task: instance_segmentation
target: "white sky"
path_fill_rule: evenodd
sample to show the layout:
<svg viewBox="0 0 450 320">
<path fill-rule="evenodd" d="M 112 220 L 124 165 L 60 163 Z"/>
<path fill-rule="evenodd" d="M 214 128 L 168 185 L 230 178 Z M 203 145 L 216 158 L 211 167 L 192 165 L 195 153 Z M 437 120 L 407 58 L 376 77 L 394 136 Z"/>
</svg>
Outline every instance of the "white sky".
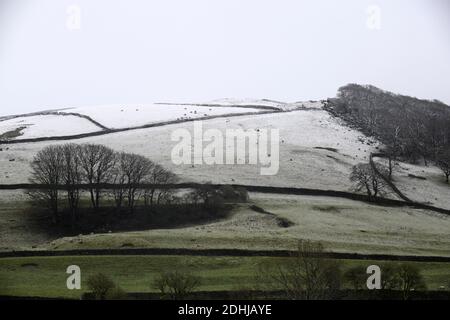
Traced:
<svg viewBox="0 0 450 320">
<path fill-rule="evenodd" d="M 221 98 L 267 98 L 285 101 L 319 99 L 334 96 L 339 87 L 350 82 L 375 85 L 384 89 L 423 98 L 438 99 L 450 104 L 450 2 L 445 0 L 313 0 L 142 0 L 70 0 L 0 0 L 0 115 L 21 113 L 70 106 L 127 103 L 146 103 L 158 101 L 187 102 L 201 102 Z M 381 10 L 380 31 L 366 27 L 368 5 L 377 5 Z M 80 30 L 72 30 L 67 27 L 68 5 L 77 5 L 81 10 Z"/>
</svg>

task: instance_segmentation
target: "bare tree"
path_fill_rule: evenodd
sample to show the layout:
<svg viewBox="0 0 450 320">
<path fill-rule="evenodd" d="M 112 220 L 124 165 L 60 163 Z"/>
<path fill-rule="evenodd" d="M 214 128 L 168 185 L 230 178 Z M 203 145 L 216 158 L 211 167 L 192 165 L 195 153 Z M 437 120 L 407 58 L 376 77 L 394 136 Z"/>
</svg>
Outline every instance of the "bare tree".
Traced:
<svg viewBox="0 0 450 320">
<path fill-rule="evenodd" d="M 426 138 L 426 144 L 428 147 L 428 154 L 432 159 L 437 160 L 439 155 L 449 149 L 450 149 L 450 136 L 449 119 L 433 114 L 425 117 L 427 133 Z"/>
<path fill-rule="evenodd" d="M 422 120 L 421 116 L 417 114 L 411 115 L 407 114 L 404 118 L 405 126 L 408 139 L 406 139 L 410 150 L 411 155 L 413 159 L 417 157 L 422 157 L 424 161 L 425 166 L 429 165 L 428 164 L 427 157 L 428 153 L 427 150 L 429 149 L 426 142 L 427 134 L 427 129 L 425 124 Z"/>
<path fill-rule="evenodd" d="M 386 290 L 394 290 L 398 289 L 400 285 L 400 281 L 398 273 L 398 266 L 394 264 L 390 263 L 382 266 L 381 289 Z"/>
<path fill-rule="evenodd" d="M 37 184 L 42 184 L 52 186 L 56 186 L 60 184 L 62 179 L 62 168 L 63 154 L 60 146 L 47 146 L 36 154 L 31 164 L 32 169 L 30 183 Z M 39 202 L 38 203 L 43 204 L 52 211 L 52 219 L 55 224 L 58 219 L 58 209 L 59 193 L 56 188 L 50 188 L 46 190 L 33 190 L 28 193 L 32 200 Z"/>
<path fill-rule="evenodd" d="M 438 153 L 436 164 L 437 162 L 438 167 L 442 170 L 446 178 L 446 182 L 449 183 L 450 171 L 450 150 L 447 150 L 443 152 L 439 154 Z"/>
<path fill-rule="evenodd" d="M 366 273 L 366 269 L 362 266 L 355 266 L 346 271 L 344 275 L 345 280 L 350 283 L 352 287 L 356 290 L 359 290 L 364 288 L 366 284 L 367 275 Z"/>
<path fill-rule="evenodd" d="M 387 188 L 387 183 L 377 173 L 369 163 L 361 163 L 354 166 L 350 176 L 350 180 L 355 183 L 355 191 L 359 192 L 364 191 L 368 196 L 372 200 L 383 194 Z M 388 170 L 383 166 L 379 166 L 378 169 L 379 172 L 384 175 L 388 175 Z"/>
<path fill-rule="evenodd" d="M 197 205 L 201 205 L 203 209 L 208 211 L 213 214 L 220 212 L 224 208 L 225 204 L 225 200 L 223 196 L 222 192 L 209 183 L 207 183 L 197 188 L 190 193 L 187 200 L 191 200 L 193 204 Z"/>
<path fill-rule="evenodd" d="M 118 169 L 118 174 L 115 178 L 125 185 L 126 189 L 125 193 L 128 201 L 128 207 L 132 213 L 136 202 L 141 194 L 138 191 L 138 185 L 144 182 L 148 177 L 150 175 L 155 164 L 150 160 L 140 155 L 134 154 L 124 153 L 119 154 Z"/>
<path fill-rule="evenodd" d="M 167 185 L 177 183 L 179 180 L 178 176 L 170 171 L 169 171 L 165 169 L 160 166 L 155 166 L 158 168 L 162 168 L 162 173 L 157 183 L 161 185 Z M 167 201 L 172 195 L 174 190 L 170 189 L 162 188 L 157 191 L 156 200 L 156 201 L 158 205 L 163 201 Z"/>
<path fill-rule="evenodd" d="M 418 268 L 408 264 L 404 264 L 399 267 L 398 275 L 400 282 L 400 288 L 403 294 L 403 299 L 406 300 L 410 298 L 411 291 L 427 289 L 423 278 Z"/>
<path fill-rule="evenodd" d="M 120 209 L 123 205 L 124 199 L 126 192 L 125 181 L 126 183 L 126 176 L 122 170 L 123 160 L 122 162 L 123 153 L 115 153 L 115 165 L 112 169 L 111 174 L 111 179 L 112 183 L 116 185 L 121 186 L 120 188 L 114 188 L 112 191 L 116 207 Z"/>
<path fill-rule="evenodd" d="M 91 199 L 92 206 L 97 209 L 99 208 L 100 196 L 100 184 L 110 182 L 113 175 L 112 171 L 115 165 L 116 159 L 114 151 L 106 146 L 93 144 L 81 145 L 80 153 L 81 166 L 84 180 L 91 185 L 96 185 L 96 187 L 91 186 L 89 190 Z"/>
<path fill-rule="evenodd" d="M 167 298 L 175 300 L 184 299 L 188 297 L 201 283 L 200 278 L 189 273 L 177 271 L 162 272 L 153 282 L 153 287 L 157 289 L 161 292 L 163 298 Z"/>
<path fill-rule="evenodd" d="M 291 257 L 287 263 L 282 265 L 277 266 L 277 270 L 270 270 L 263 275 L 267 280 L 272 281 L 275 287 L 281 287 L 290 299 L 304 299 L 308 300 L 329 299 L 335 297 L 341 285 L 341 269 L 338 262 L 320 257 L 324 250 L 321 244 L 305 240 L 299 241 L 298 249 L 295 255 Z"/>
<path fill-rule="evenodd" d="M 167 170 L 163 167 L 159 165 L 155 164 L 152 168 L 149 174 L 146 178 L 145 182 L 151 184 L 155 184 L 166 185 L 175 183 L 178 181 L 178 177 L 173 173 Z M 145 205 L 152 207 L 156 198 L 156 203 L 159 204 L 165 198 L 170 197 L 172 190 L 162 188 L 157 190 L 156 187 L 148 189 L 144 191 L 144 197 Z"/>
<path fill-rule="evenodd" d="M 387 142 L 384 151 L 388 158 L 388 174 L 389 180 L 392 180 L 392 176 L 393 172 L 397 159 L 401 153 L 401 137 L 400 135 L 401 131 L 401 127 L 396 123 L 391 123 L 390 125 L 386 125 L 386 129 L 384 130 L 383 136 L 385 141 Z"/>
<path fill-rule="evenodd" d="M 80 154 L 80 146 L 76 144 L 66 144 L 62 146 L 62 155 L 63 159 L 62 163 L 63 167 L 62 172 L 62 181 L 66 188 L 67 192 L 67 198 L 71 216 L 71 222 L 73 228 L 77 218 L 80 196 L 80 191 L 79 186 L 82 182 L 82 176 Z"/>
<path fill-rule="evenodd" d="M 204 207 L 207 208 L 209 204 L 216 195 L 217 191 L 209 182 L 205 184 L 194 190 L 192 195 L 191 196 L 192 199 L 196 199 L 196 202 L 199 203 L 201 201 Z"/>
</svg>

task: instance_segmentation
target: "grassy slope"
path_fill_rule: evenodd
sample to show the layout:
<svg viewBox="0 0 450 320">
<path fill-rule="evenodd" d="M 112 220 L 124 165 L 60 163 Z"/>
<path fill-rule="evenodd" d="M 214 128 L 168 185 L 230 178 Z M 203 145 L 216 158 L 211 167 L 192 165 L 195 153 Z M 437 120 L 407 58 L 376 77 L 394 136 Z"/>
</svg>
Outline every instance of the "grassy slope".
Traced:
<svg viewBox="0 0 450 320">
<path fill-rule="evenodd" d="M 28 212 L 26 203 L 18 201 L 6 201 L 1 203 L 0 212 L 0 250 L 24 250 L 36 246 L 43 249 L 68 249 L 142 247 L 207 249 L 212 248 L 231 248 L 261 250 L 295 249 L 298 239 L 309 239 L 323 242 L 328 251 L 395 254 L 404 255 L 431 255 L 450 256 L 450 216 L 415 209 L 382 207 L 345 199 L 305 196 L 261 194 L 251 193 L 251 203 L 237 206 L 230 217 L 220 221 L 180 228 L 86 235 L 56 239 L 51 237 L 37 227 L 37 222 L 44 218 Z M 272 215 L 256 212 L 248 208 L 252 203 L 274 214 Z M 288 228 L 279 227 L 278 217 L 291 221 L 295 224 Z"/>
<path fill-rule="evenodd" d="M 202 285 L 197 289 L 206 291 L 225 290 L 234 290 L 255 288 L 255 277 L 260 265 L 272 265 L 281 263 L 287 258 L 245 257 L 207 257 L 175 256 L 79 256 L 75 257 L 36 257 L 0 259 L 0 295 L 55 297 L 79 298 L 82 292 L 86 291 L 85 281 L 90 275 L 100 272 L 107 274 L 127 292 L 142 292 L 155 291 L 151 286 L 152 281 L 161 271 L 179 267 L 186 271 L 190 271 L 202 278 Z M 412 263 L 420 269 L 429 289 L 437 289 L 441 286 L 447 284 L 450 274 L 449 264 L 439 263 Z M 80 266 L 82 273 L 82 291 L 71 291 L 66 288 L 66 267 L 73 264 Z M 383 265 L 383 263 L 371 261 L 363 261 L 343 260 L 343 271 L 355 265 L 367 266 L 373 264 Z"/>
<path fill-rule="evenodd" d="M 58 239 L 44 247 L 50 249 L 120 248 L 125 246 L 130 247 L 184 248 L 202 249 L 213 248 L 231 248 L 261 250 L 295 249 L 299 239 L 309 239 L 323 242 L 327 250 L 341 252 L 378 253 L 404 255 L 431 255 L 450 256 L 450 238 L 450 217 L 417 209 L 381 207 L 344 199 L 321 197 L 257 194 L 251 194 L 251 202 L 275 215 L 253 212 L 246 203 L 236 208 L 231 218 L 207 224 L 183 228 L 164 230 L 164 229 L 121 233 L 88 235 Z M 277 224 L 277 217 L 287 219 L 295 224 L 284 229 Z"/>
<path fill-rule="evenodd" d="M 46 234 L 46 233 L 38 228 L 39 221 L 43 217 L 33 214 L 31 214 L 28 209 L 28 204 L 23 197 L 18 195 L 17 192 L 11 191 L 0 191 L 1 195 L 6 199 L 8 198 L 12 199 L 17 198 L 17 200 L 11 201 L 6 201 L 0 198 L 0 251 L 15 249 L 16 250 L 23 250 L 30 249 L 32 246 L 41 245 L 53 239 Z"/>
</svg>

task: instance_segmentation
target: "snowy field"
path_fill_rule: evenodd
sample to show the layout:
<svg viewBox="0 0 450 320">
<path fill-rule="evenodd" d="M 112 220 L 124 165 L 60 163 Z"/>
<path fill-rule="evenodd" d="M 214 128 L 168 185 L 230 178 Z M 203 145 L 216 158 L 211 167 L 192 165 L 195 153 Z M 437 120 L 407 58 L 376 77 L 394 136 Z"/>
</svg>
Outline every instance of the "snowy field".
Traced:
<svg viewBox="0 0 450 320">
<path fill-rule="evenodd" d="M 16 138 L 19 139 L 23 139 L 43 137 L 73 135 L 98 131 L 102 130 L 98 126 L 87 120 L 79 117 L 67 115 L 68 116 L 52 115 L 37 115 L 35 116 L 19 117 L 3 121 L 0 121 L 0 135 L 22 128 L 21 135 Z"/>
<path fill-rule="evenodd" d="M 20 130 L 19 136 L 10 139 L 23 139 L 56 136 L 66 136 L 93 132 L 104 130 L 87 119 L 69 114 L 73 113 L 87 116 L 104 126 L 111 129 L 120 129 L 175 121 L 179 121 L 213 117 L 224 115 L 256 113 L 263 112 L 267 112 L 267 109 L 232 106 L 228 105 L 216 106 L 178 105 L 168 104 L 153 104 L 149 105 L 111 105 L 69 108 L 58 110 L 58 114 L 27 115 L 0 121 L 0 135 L 10 131 Z"/>
<path fill-rule="evenodd" d="M 106 145 L 118 151 L 126 151 L 144 155 L 179 174 L 186 181 L 228 183 L 319 188 L 346 190 L 350 187 L 348 176 L 351 166 L 360 161 L 367 161 L 370 153 L 375 147 L 367 145 L 364 137 L 360 132 L 346 127 L 323 110 L 304 110 L 284 113 L 219 118 L 203 121 L 204 130 L 215 128 L 224 132 L 228 129 L 238 129 L 257 130 L 264 129 L 280 129 L 280 169 L 276 176 L 260 176 L 260 167 L 253 165 L 175 165 L 171 160 L 171 152 L 176 143 L 171 141 L 171 133 L 178 128 L 185 128 L 193 132 L 193 122 L 122 132 L 76 140 L 75 143 L 97 143 Z M 8 150 L 0 151 L 0 166 L 3 170 L 0 174 L 0 183 L 27 182 L 29 167 L 29 162 L 37 151 L 50 144 L 60 144 L 65 142 L 41 142 L 37 143 L 11 145 Z M 16 163 L 8 162 L 12 158 L 16 158 Z M 317 148 L 336 148 L 330 150 Z M 9 178 L 5 179 L 6 172 Z"/>
<path fill-rule="evenodd" d="M 394 182 L 406 196 L 419 202 L 450 209 L 450 186 L 445 181 L 444 175 L 440 169 L 434 166 L 415 165 L 406 163 L 400 163 L 394 170 Z M 381 160 L 377 159 L 377 163 Z"/>
<path fill-rule="evenodd" d="M 193 132 L 193 123 L 189 122 L 123 132 L 71 141 L 78 143 L 97 143 L 106 145 L 118 151 L 125 151 L 141 154 L 164 166 L 177 174 L 185 181 L 257 185 L 287 187 L 299 187 L 348 191 L 352 191 L 352 185 L 349 178 L 352 166 L 360 162 L 368 162 L 370 153 L 377 150 L 377 143 L 365 137 L 362 133 L 344 126 L 339 119 L 332 117 L 325 110 L 315 109 L 280 113 L 218 118 L 203 121 L 204 130 L 215 128 L 224 132 L 228 129 L 235 129 L 239 128 L 253 130 L 268 128 L 280 130 L 280 164 L 278 173 L 273 176 L 261 176 L 259 167 L 254 165 L 175 165 L 171 159 L 171 152 L 176 143 L 171 140 L 171 133 L 178 128 L 185 128 Z M 421 202 L 425 202 L 436 206 L 450 209 L 449 187 L 443 181 L 443 176 L 438 169 L 432 166 L 428 167 L 401 163 L 394 173 L 394 180 L 398 188 L 412 199 Z M 60 144 L 65 142 L 42 142 L 36 143 L 9 145 L 0 152 L 0 184 L 27 182 L 30 172 L 29 163 L 37 152 L 49 144 Z M 409 175 L 422 176 L 427 180 L 419 179 L 409 176 Z"/>
<path fill-rule="evenodd" d="M 73 112 L 88 116 L 105 126 L 112 129 L 116 129 L 141 126 L 149 124 L 159 123 L 168 121 L 198 119 L 199 118 L 211 117 L 228 114 L 253 113 L 261 112 L 266 110 L 254 108 L 246 108 L 229 106 L 223 107 L 208 107 L 189 105 L 155 104 L 149 105 L 112 105 L 71 108 L 64 111 L 67 112 Z"/>
<path fill-rule="evenodd" d="M 206 104 L 226 106 L 258 106 L 275 108 L 286 111 L 291 110 L 302 108 L 320 109 L 324 105 L 319 101 L 312 101 L 296 102 L 290 103 L 265 99 L 234 99 L 226 98 L 224 99 L 219 99 L 215 100 L 205 103 Z"/>
<path fill-rule="evenodd" d="M 228 98 L 224 98 L 222 99 L 218 99 L 207 102 L 204 104 L 214 104 L 227 106 L 264 106 L 269 107 L 280 108 L 284 105 L 287 104 L 286 102 L 270 100 L 268 99 L 238 99 Z"/>
</svg>

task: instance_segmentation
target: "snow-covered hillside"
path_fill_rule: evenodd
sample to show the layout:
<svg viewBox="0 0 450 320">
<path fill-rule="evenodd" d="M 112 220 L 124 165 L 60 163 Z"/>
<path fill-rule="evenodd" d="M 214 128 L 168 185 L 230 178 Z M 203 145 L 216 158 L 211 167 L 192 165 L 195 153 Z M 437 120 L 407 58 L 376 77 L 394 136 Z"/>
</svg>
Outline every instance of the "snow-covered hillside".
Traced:
<svg viewBox="0 0 450 320">
<path fill-rule="evenodd" d="M 318 109 L 322 108 L 323 104 L 319 101 L 311 101 L 293 102 L 291 103 L 266 99 L 236 99 L 226 98 L 224 99 L 219 99 L 215 100 L 205 103 L 205 105 L 211 104 L 209 105 L 234 106 L 256 106 L 273 108 L 285 111 L 305 108 L 310 109 Z"/>
<path fill-rule="evenodd" d="M 250 114 L 269 111 L 267 109 L 255 107 L 242 107 L 231 105 L 204 106 L 191 104 L 182 105 L 172 104 L 155 103 L 147 105 L 109 105 L 68 108 L 47 112 L 0 118 L 0 136 L 9 132 L 16 131 L 13 138 L 8 136 L 7 140 L 34 138 L 54 136 L 64 136 L 81 134 L 110 129 L 118 129 L 133 128 L 147 125 L 178 121 L 188 121 L 194 119 L 203 119 L 226 115 Z M 3 136 L 0 140 L 6 140 Z"/>
<path fill-rule="evenodd" d="M 251 98 L 245 99 L 244 99 L 222 98 L 224 99 L 218 99 L 210 101 L 204 104 L 224 105 L 225 107 L 226 105 L 231 106 L 261 106 L 278 108 L 288 103 L 285 102 L 266 99 L 249 99 Z"/>
<path fill-rule="evenodd" d="M 84 118 L 70 115 L 37 115 L 33 116 L 26 116 L 14 118 L 0 122 L 0 136 L 13 131 L 17 131 L 15 134 L 17 139 L 24 139 L 44 137 L 57 136 L 73 135 L 93 132 L 101 130 L 98 126 Z"/>
<path fill-rule="evenodd" d="M 298 187 L 349 191 L 353 190 L 349 177 L 353 165 L 362 162 L 367 163 L 371 152 L 377 151 L 379 144 L 358 131 L 348 127 L 339 119 L 320 108 L 305 107 L 295 111 L 213 118 L 203 121 L 203 129 L 218 129 L 224 132 L 228 129 L 243 129 L 256 130 L 265 128 L 280 129 L 280 157 L 279 172 L 274 176 L 260 176 L 260 167 L 253 165 L 176 165 L 172 162 L 171 153 L 176 142 L 171 141 L 171 133 L 178 128 L 185 128 L 193 132 L 193 122 L 182 122 L 169 125 L 113 133 L 70 141 L 77 143 L 97 143 L 106 145 L 118 151 L 124 151 L 141 154 L 166 167 L 177 174 L 185 181 L 243 184 L 288 187 Z M 441 174 L 437 168 L 402 164 L 394 171 L 394 179 L 398 188 L 414 200 L 445 208 L 450 208 L 450 199 L 448 195 L 448 185 L 443 183 Z M 0 184 L 27 182 L 29 175 L 29 164 L 35 154 L 47 145 L 65 143 L 65 141 L 10 145 L 0 153 Z M 36 136 L 40 134 L 48 135 L 52 126 L 66 130 L 80 131 L 81 124 L 84 130 L 99 130 L 93 123 L 78 117 L 62 116 L 52 124 L 44 122 L 40 123 L 43 117 L 8 120 L 15 125 L 23 125 L 25 121 L 36 120 L 36 126 L 30 126 L 28 130 L 41 128 L 41 132 L 28 132 L 24 129 L 24 137 Z M 125 119 L 131 119 L 131 124 L 147 123 L 147 119 L 140 122 L 138 114 L 152 114 L 138 111 L 117 109 L 109 113 L 104 109 L 103 113 L 94 108 L 89 109 L 76 108 L 65 112 L 83 112 L 109 125 L 130 125 Z M 197 114 L 206 107 L 182 106 L 182 110 L 197 110 Z M 118 118 L 114 114 L 130 114 L 130 117 Z M 229 107 L 224 109 L 228 113 L 239 108 Z M 427 180 L 415 178 L 409 175 L 423 176 Z M 9 122 L 3 121 L 0 125 L 5 127 Z M 247 113 L 250 108 L 243 108 Z M 136 118 L 131 117 L 134 111 Z M 395 197 L 394 193 L 388 196 Z"/>
<path fill-rule="evenodd" d="M 218 116 L 227 114 L 256 113 L 264 110 L 253 108 L 244 108 L 231 106 L 225 107 L 212 107 L 189 105 L 157 104 L 149 105 L 112 105 L 72 108 L 65 111 L 89 116 L 94 120 L 111 129 L 116 129 L 141 126 L 149 124 L 160 123 L 169 121 L 197 119 L 201 118 Z"/>
<path fill-rule="evenodd" d="M 101 136 L 85 138 L 72 141 L 78 143 L 97 143 L 106 145 L 116 150 L 142 154 L 174 171 L 187 181 L 252 184 L 256 185 L 322 188 L 341 190 L 348 190 L 350 186 L 348 175 L 352 165 L 361 161 L 368 161 L 369 153 L 375 150 L 376 145 L 372 143 L 361 133 L 347 127 L 324 110 L 299 110 L 297 111 L 210 119 L 202 122 L 204 130 L 215 128 L 222 131 L 239 128 L 252 130 L 267 129 L 280 129 L 280 170 L 276 176 L 261 176 L 259 168 L 253 165 L 175 165 L 171 159 L 171 152 L 176 143 L 171 141 L 171 133 L 178 128 L 185 128 L 193 132 L 193 122 L 188 122 L 137 130 L 113 133 Z M 34 154 L 48 144 L 65 142 L 41 142 L 16 145 L 11 145 L 8 151 L 0 152 L 0 166 L 8 173 L 9 179 L 4 179 L 4 173 L 0 173 L 0 183 L 22 182 L 27 180 L 28 164 Z M 12 157 L 22 160 L 13 164 L 7 161 Z"/>
</svg>

